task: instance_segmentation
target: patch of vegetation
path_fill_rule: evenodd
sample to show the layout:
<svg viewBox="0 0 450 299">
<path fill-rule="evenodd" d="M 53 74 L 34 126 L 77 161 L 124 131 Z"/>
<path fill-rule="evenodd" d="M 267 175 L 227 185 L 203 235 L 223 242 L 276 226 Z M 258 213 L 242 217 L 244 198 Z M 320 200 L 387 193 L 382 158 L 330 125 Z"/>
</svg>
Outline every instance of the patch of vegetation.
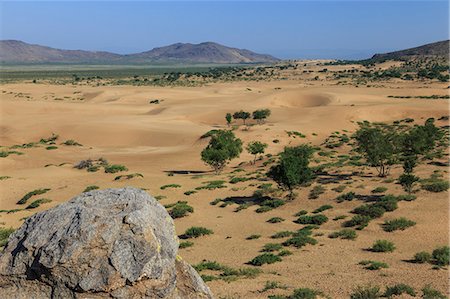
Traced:
<svg viewBox="0 0 450 299">
<path fill-rule="evenodd" d="M 84 192 L 88 192 L 90 191 L 99 189 L 99 187 L 95 185 L 91 185 L 89 186 L 88 186 L 84 189 L 83 194 Z"/>
<path fill-rule="evenodd" d="M 226 188 L 225 181 L 221 180 L 216 180 L 212 181 L 202 182 L 203 186 L 197 187 L 196 186 L 195 190 L 204 190 L 204 189 L 208 190 L 212 190 L 222 188 Z"/>
<path fill-rule="evenodd" d="M 359 286 L 350 294 L 350 299 L 377 299 L 381 298 L 382 294 L 380 292 L 380 288 L 377 286 Z"/>
<path fill-rule="evenodd" d="M 379 270 L 383 268 L 389 268 L 389 265 L 383 262 L 368 260 L 364 260 L 359 263 L 360 265 L 364 265 L 366 270 Z"/>
<path fill-rule="evenodd" d="M 293 246 L 297 248 L 300 248 L 307 245 L 308 244 L 312 245 L 316 245 L 317 244 L 317 240 L 311 237 L 312 233 L 312 227 L 306 227 L 293 233 L 291 238 L 282 243 L 285 246 Z"/>
<path fill-rule="evenodd" d="M 202 227 L 189 227 L 185 232 L 180 238 L 184 239 L 193 238 L 197 238 L 201 236 L 213 234 L 213 231 L 209 229 Z"/>
<path fill-rule="evenodd" d="M 257 256 L 247 263 L 254 266 L 261 266 L 265 264 L 271 264 L 273 263 L 282 261 L 281 257 L 272 253 L 264 253 L 262 254 Z"/>
<path fill-rule="evenodd" d="M 37 189 L 30 192 L 29 192 L 22 197 L 17 203 L 18 204 L 25 204 L 32 196 L 39 195 L 43 194 L 51 190 L 52 189 L 46 188 L 42 189 Z"/>
<path fill-rule="evenodd" d="M 0 248 L 5 246 L 7 243 L 9 237 L 15 230 L 12 228 L 0 228 Z"/>
<path fill-rule="evenodd" d="M 205 270 L 219 272 L 219 274 L 214 276 L 210 275 L 201 275 L 204 281 L 209 281 L 213 280 L 220 279 L 230 282 L 236 280 L 240 278 L 254 278 L 262 272 L 259 269 L 249 268 L 234 269 L 230 267 L 220 264 L 214 261 L 205 261 L 205 260 L 200 263 L 193 266 L 196 271 L 200 273 Z"/>
<path fill-rule="evenodd" d="M 232 131 L 220 130 L 212 135 L 208 145 L 201 153 L 201 158 L 204 163 L 208 165 L 214 170 L 216 174 L 219 174 L 228 163 L 233 159 L 238 157 L 242 151 L 242 142 L 238 137 L 237 139 Z"/>
<path fill-rule="evenodd" d="M 235 184 L 241 182 L 243 182 L 253 179 L 252 177 L 234 177 L 228 182 L 231 184 Z"/>
<path fill-rule="evenodd" d="M 349 220 L 344 222 L 343 225 L 345 227 L 356 227 L 357 230 L 361 230 L 365 228 L 368 225 L 372 218 L 368 216 L 359 215 L 355 215 Z"/>
<path fill-rule="evenodd" d="M 0 158 L 3 158 L 7 157 L 12 154 L 20 155 L 24 155 L 23 154 L 22 152 L 14 151 L 0 151 Z"/>
<path fill-rule="evenodd" d="M 289 237 L 293 235 L 295 233 L 291 231 L 281 231 L 279 232 L 278 232 L 271 236 L 271 238 L 275 239 Z"/>
<path fill-rule="evenodd" d="M 128 180 L 134 178 L 139 177 L 143 178 L 144 176 L 142 174 L 138 173 L 131 173 L 133 174 L 122 175 L 116 176 L 114 180 L 124 180 L 122 179 Z"/>
<path fill-rule="evenodd" d="M 281 206 L 285 204 L 285 201 L 280 199 L 268 199 L 258 204 L 261 206 L 255 210 L 255 212 L 260 213 L 266 212 Z"/>
<path fill-rule="evenodd" d="M 446 296 L 437 290 L 432 288 L 429 284 L 422 289 L 423 296 L 422 294 L 422 298 L 425 299 L 445 299 L 448 297 Z"/>
<path fill-rule="evenodd" d="M 183 249 L 186 248 L 191 247 L 195 244 L 193 242 L 189 241 L 182 241 L 184 242 L 180 242 L 179 245 L 179 249 Z"/>
<path fill-rule="evenodd" d="M 334 232 L 330 234 L 329 233 L 329 238 L 339 238 L 349 240 L 355 240 L 357 237 L 356 231 L 355 231 L 351 229 L 342 229 L 342 230 Z"/>
<path fill-rule="evenodd" d="M 168 188 L 181 188 L 181 185 L 177 184 L 167 184 L 160 187 L 161 190 L 164 190 Z"/>
<path fill-rule="evenodd" d="M 245 239 L 248 240 L 253 240 L 258 239 L 262 236 L 258 234 L 253 234 L 249 236 Z"/>
<path fill-rule="evenodd" d="M 321 185 L 316 185 L 311 189 L 309 194 L 308 197 L 310 199 L 315 199 L 320 198 L 318 197 L 326 191 L 326 189 Z"/>
<path fill-rule="evenodd" d="M 435 177 L 433 178 L 432 176 L 432 178 L 421 180 L 421 188 L 427 191 L 436 193 L 438 192 L 442 192 L 447 190 L 450 188 L 450 184 L 449 181 L 440 179 Z"/>
<path fill-rule="evenodd" d="M 174 204 L 168 205 L 165 206 L 166 209 L 169 209 L 169 215 L 174 219 L 175 219 L 187 216 L 189 213 L 193 213 L 194 211 L 193 207 L 189 205 L 188 205 L 186 201 L 179 201 Z"/>
<path fill-rule="evenodd" d="M 388 298 L 392 298 L 395 296 L 399 296 L 403 294 L 407 294 L 413 297 L 417 296 L 415 291 L 411 286 L 404 284 L 400 283 L 402 284 L 397 284 L 392 286 L 388 286 L 385 291 L 383 296 Z"/>
<path fill-rule="evenodd" d="M 79 143 L 74 140 L 71 139 L 67 140 L 61 144 L 68 146 L 81 146 L 83 145 Z"/>
<path fill-rule="evenodd" d="M 377 187 L 370 192 L 374 194 L 380 193 L 383 193 L 387 191 L 388 189 L 385 187 Z"/>
<path fill-rule="evenodd" d="M 38 207 L 42 204 L 47 203 L 52 201 L 50 199 L 42 198 L 40 199 L 38 199 L 30 203 L 26 208 L 27 209 L 33 209 Z"/>
<path fill-rule="evenodd" d="M 0 176 L 0 181 L 3 180 L 9 179 L 12 177 L 8 176 Z"/>
<path fill-rule="evenodd" d="M 280 217 L 273 217 L 269 219 L 265 222 L 272 223 L 279 223 L 285 221 L 285 219 Z"/>
<path fill-rule="evenodd" d="M 395 249 L 396 248 L 393 242 L 386 240 L 377 240 L 372 246 L 370 250 L 374 252 L 393 252 Z"/>
<path fill-rule="evenodd" d="M 432 257 L 430 253 L 423 251 L 415 254 L 414 257 L 413 262 L 418 263 L 427 263 L 431 261 Z"/>
<path fill-rule="evenodd" d="M 313 211 L 312 213 L 316 214 L 322 212 L 326 210 L 331 209 L 334 207 L 330 205 L 323 205 Z"/>
<path fill-rule="evenodd" d="M 190 196 L 191 195 L 197 193 L 197 191 L 193 190 L 189 190 L 185 192 L 184 191 L 184 195 Z"/>
<path fill-rule="evenodd" d="M 442 246 L 444 247 L 440 247 L 433 250 L 432 255 L 433 260 L 432 261 L 434 264 L 443 267 L 443 266 L 447 266 L 449 265 L 450 255 L 450 247 L 448 246 Z"/>
<path fill-rule="evenodd" d="M 353 192 L 347 192 L 349 193 L 345 193 L 338 196 L 336 200 L 337 200 L 338 203 L 345 201 L 352 201 L 356 196 L 357 195 Z"/>
<path fill-rule="evenodd" d="M 339 193 L 343 192 L 346 188 L 348 186 L 342 185 L 340 185 L 331 189 L 332 190 L 338 193 Z"/>
<path fill-rule="evenodd" d="M 300 216 L 308 214 L 308 211 L 304 210 L 302 210 L 293 215 L 296 217 L 300 217 Z"/>
<path fill-rule="evenodd" d="M 263 289 L 258 292 L 265 292 L 269 290 L 278 289 L 287 289 L 287 286 L 283 285 L 279 282 L 275 281 L 266 281 Z"/>
<path fill-rule="evenodd" d="M 272 296 L 269 296 L 269 299 L 310 299 L 325 298 L 324 294 L 320 291 L 308 288 L 298 288 L 300 289 L 295 289 L 291 295 L 285 296 L 276 295 Z"/>
<path fill-rule="evenodd" d="M 395 219 L 385 221 L 382 225 L 384 231 L 388 232 L 392 232 L 398 230 L 405 230 L 405 229 L 415 225 L 417 223 L 415 222 L 407 219 L 403 217 Z"/>
<path fill-rule="evenodd" d="M 59 148 L 56 146 L 48 146 L 47 145 L 46 150 L 54 150 Z"/>
<path fill-rule="evenodd" d="M 316 214 L 316 215 L 309 216 L 311 215 L 303 215 L 298 218 L 295 222 L 301 224 L 310 224 L 321 225 L 326 222 L 328 221 L 328 217 L 322 214 Z"/>
<path fill-rule="evenodd" d="M 123 171 L 128 171 L 128 168 L 122 165 L 118 164 L 111 164 L 113 165 L 108 165 L 104 166 L 104 172 L 107 173 L 115 173 Z"/>
<path fill-rule="evenodd" d="M 269 243 L 265 244 L 261 251 L 264 252 L 269 252 L 278 251 L 282 249 L 283 248 L 281 244 L 277 243 Z"/>
</svg>

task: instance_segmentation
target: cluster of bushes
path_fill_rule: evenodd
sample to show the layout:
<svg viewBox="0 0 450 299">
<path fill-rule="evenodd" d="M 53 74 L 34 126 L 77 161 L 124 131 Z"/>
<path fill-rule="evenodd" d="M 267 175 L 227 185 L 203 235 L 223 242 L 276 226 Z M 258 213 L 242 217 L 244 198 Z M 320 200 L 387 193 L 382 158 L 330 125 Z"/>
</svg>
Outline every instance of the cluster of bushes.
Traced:
<svg viewBox="0 0 450 299">
<path fill-rule="evenodd" d="M 227 281 L 232 281 L 236 280 L 240 278 L 254 278 L 262 272 L 258 269 L 252 268 L 248 268 L 234 269 L 230 267 L 226 266 L 214 261 L 208 261 L 204 260 L 198 264 L 194 265 L 194 269 L 201 274 L 202 279 L 206 282 L 214 280 L 221 279 Z M 214 275 L 204 275 L 200 273 L 206 270 L 218 273 Z"/>
<path fill-rule="evenodd" d="M 107 160 L 103 158 L 100 158 L 96 160 L 91 159 L 83 160 L 80 161 L 74 165 L 74 168 L 79 169 L 85 169 L 89 172 L 94 172 L 98 171 L 103 166 L 105 174 L 106 173 L 115 173 L 128 170 L 128 168 L 122 165 L 118 164 L 109 164 Z"/>
<path fill-rule="evenodd" d="M 193 213 L 194 211 L 193 207 L 189 205 L 186 201 L 179 201 L 173 204 L 165 205 L 165 208 L 169 210 L 169 215 L 174 219 L 184 217 L 188 215 L 189 213 Z"/>
<path fill-rule="evenodd" d="M 37 189 L 29 192 L 22 197 L 22 198 L 16 203 L 21 205 L 27 203 L 27 202 L 30 198 L 34 196 L 43 194 L 51 190 L 50 188 L 44 188 L 42 189 Z"/>
<path fill-rule="evenodd" d="M 350 299 L 369 299 L 390 298 L 404 294 L 414 297 L 418 296 L 417 292 L 410 286 L 402 283 L 391 286 L 387 286 L 385 292 L 381 292 L 380 287 L 376 286 L 360 286 L 356 288 L 350 296 Z M 421 289 L 422 293 L 421 298 L 426 299 L 446 299 L 447 297 L 437 290 L 428 285 L 427 285 Z"/>
<path fill-rule="evenodd" d="M 0 248 L 4 247 L 7 243 L 9 237 L 14 231 L 14 229 L 12 228 L 0 228 Z"/>
<path fill-rule="evenodd" d="M 209 229 L 202 227 L 191 227 L 187 229 L 184 234 L 179 237 L 182 239 L 197 238 L 201 236 L 213 234 L 213 231 Z"/>
<path fill-rule="evenodd" d="M 431 254 L 427 252 L 424 251 L 416 253 L 414 257 L 413 261 L 417 263 L 431 263 L 439 267 L 449 266 L 450 254 L 450 247 L 448 246 L 442 246 L 442 247 L 435 248 Z"/>
</svg>

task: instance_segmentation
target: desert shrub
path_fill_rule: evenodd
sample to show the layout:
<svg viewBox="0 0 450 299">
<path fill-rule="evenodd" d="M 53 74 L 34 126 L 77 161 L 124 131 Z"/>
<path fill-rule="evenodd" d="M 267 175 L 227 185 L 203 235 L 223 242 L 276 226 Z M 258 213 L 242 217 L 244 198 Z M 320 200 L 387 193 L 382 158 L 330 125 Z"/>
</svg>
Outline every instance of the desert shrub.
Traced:
<svg viewBox="0 0 450 299">
<path fill-rule="evenodd" d="M 359 286 L 350 294 L 350 299 L 376 299 L 381 298 L 382 294 L 380 292 L 380 288 L 377 286 Z"/>
<path fill-rule="evenodd" d="M 184 238 L 196 238 L 201 236 L 213 234 L 213 231 L 209 229 L 202 227 L 189 227 L 182 236 Z"/>
<path fill-rule="evenodd" d="M 253 178 L 239 177 L 232 177 L 234 178 L 230 179 L 229 183 L 234 184 L 241 182 L 244 182 L 252 179 Z"/>
<path fill-rule="evenodd" d="M 383 268 L 389 268 L 389 265 L 383 262 L 368 260 L 364 260 L 359 263 L 360 265 L 364 265 L 366 270 L 379 270 Z"/>
<path fill-rule="evenodd" d="M 450 186 L 450 184 L 448 181 L 439 179 L 435 179 L 433 180 L 426 180 L 422 181 L 421 185 L 422 189 L 423 189 L 430 192 L 442 192 L 448 190 Z"/>
<path fill-rule="evenodd" d="M 377 187 L 370 192 L 376 194 L 379 193 L 383 193 L 387 191 L 387 188 L 385 187 Z"/>
<path fill-rule="evenodd" d="M 306 215 L 308 212 L 306 210 L 302 210 L 293 215 L 296 217 L 301 217 L 299 216 Z"/>
<path fill-rule="evenodd" d="M 314 210 L 312 213 L 316 214 L 322 212 L 326 210 L 331 209 L 334 207 L 330 205 L 322 205 L 322 206 Z"/>
<path fill-rule="evenodd" d="M 389 298 L 393 298 L 391 297 L 398 296 L 403 294 L 407 294 L 414 297 L 415 295 L 416 297 L 416 293 L 415 291 L 411 286 L 404 284 L 400 283 L 402 284 L 397 284 L 393 286 L 389 286 L 387 287 L 383 296 Z"/>
<path fill-rule="evenodd" d="M 430 262 L 432 257 L 430 253 L 423 251 L 415 254 L 414 257 L 413 261 L 416 263 L 425 263 Z"/>
<path fill-rule="evenodd" d="M 258 239 L 262 236 L 258 234 L 253 234 L 249 236 L 245 239 L 247 240 L 251 240 Z"/>
<path fill-rule="evenodd" d="M 336 217 L 332 219 L 335 221 L 341 220 L 347 218 L 347 216 L 345 215 L 338 215 L 340 216 L 336 216 Z"/>
<path fill-rule="evenodd" d="M 185 193 L 183 194 L 188 196 L 196 193 L 198 192 L 194 190 L 191 190 L 184 192 Z"/>
<path fill-rule="evenodd" d="M 22 152 L 14 151 L 0 151 L 0 157 L 3 158 L 7 157 L 12 154 L 23 155 L 23 153 Z"/>
<path fill-rule="evenodd" d="M 133 174 L 129 174 L 116 176 L 114 180 L 119 180 L 126 179 L 124 180 L 133 179 L 131 178 L 139 177 L 143 178 L 144 176 L 142 174 L 138 173 L 131 173 Z"/>
<path fill-rule="evenodd" d="M 105 173 L 115 173 L 123 171 L 128 171 L 128 168 L 122 165 L 118 164 L 111 164 L 113 165 L 108 165 L 104 166 L 104 169 Z"/>
<path fill-rule="evenodd" d="M 336 202 L 351 201 L 355 198 L 356 194 L 353 192 L 348 192 L 343 194 L 342 194 L 338 196 L 336 200 L 338 201 Z"/>
<path fill-rule="evenodd" d="M 259 204 L 260 206 L 259 208 L 255 210 L 257 213 L 261 213 L 269 211 L 273 209 L 281 206 L 285 204 L 285 201 L 280 199 L 269 199 L 265 200 Z"/>
<path fill-rule="evenodd" d="M 395 249 L 396 248 L 393 242 L 386 240 L 378 240 L 372 245 L 371 250 L 371 251 L 376 252 L 393 252 Z"/>
<path fill-rule="evenodd" d="M 278 251 L 282 249 L 283 248 L 281 244 L 277 243 L 269 243 L 265 244 L 261 251 L 264 252 L 269 252 Z"/>
<path fill-rule="evenodd" d="M 48 146 L 47 145 L 46 150 L 54 150 L 59 148 L 56 146 Z"/>
<path fill-rule="evenodd" d="M 14 231 L 14 229 L 12 228 L 0 228 L 0 247 L 4 247 L 7 243 L 9 237 Z"/>
<path fill-rule="evenodd" d="M 405 194 L 397 196 L 397 200 L 400 201 L 412 201 L 416 199 L 417 197 L 415 195 L 409 194 Z"/>
<path fill-rule="evenodd" d="M 160 187 L 161 190 L 164 190 L 168 188 L 181 188 L 181 185 L 177 184 L 167 184 Z"/>
<path fill-rule="evenodd" d="M 374 203 L 372 204 L 376 207 L 380 207 L 384 209 L 385 211 L 390 212 L 391 212 L 397 209 L 398 207 L 398 200 L 395 196 L 391 195 L 386 195 L 381 198 L 381 199 Z"/>
<path fill-rule="evenodd" d="M 275 239 L 288 237 L 293 235 L 295 233 L 291 231 L 281 231 L 279 232 L 278 232 L 271 236 L 271 238 Z"/>
<path fill-rule="evenodd" d="M 171 209 L 169 211 L 169 215 L 174 219 L 183 217 L 187 215 L 189 214 L 187 213 L 193 213 L 194 211 L 193 207 L 189 205 L 188 205 L 186 201 L 178 201 L 177 203 L 170 205 L 166 206 L 167 209 Z"/>
<path fill-rule="evenodd" d="M 428 285 L 421 289 L 423 294 L 422 297 L 424 299 L 445 299 L 448 297 L 446 296 L 437 290 L 432 288 L 430 285 Z"/>
<path fill-rule="evenodd" d="M 344 191 L 347 186 L 343 185 L 340 185 L 336 187 L 331 189 L 332 190 L 338 193 L 340 193 Z"/>
<path fill-rule="evenodd" d="M 317 240 L 311 237 L 312 232 L 311 229 L 302 229 L 298 231 L 292 234 L 292 237 L 282 243 L 282 245 L 287 246 L 293 246 L 297 248 L 300 248 L 308 244 L 315 245 L 317 244 Z"/>
<path fill-rule="evenodd" d="M 42 189 L 37 189 L 30 192 L 29 192 L 22 197 L 17 203 L 18 204 L 25 204 L 32 196 L 39 195 L 43 194 L 51 190 L 52 189 L 46 188 Z"/>
<path fill-rule="evenodd" d="M 269 223 L 277 223 L 282 222 L 286 219 L 279 217 L 273 217 L 269 219 L 266 221 Z"/>
<path fill-rule="evenodd" d="M 216 205 L 223 200 L 221 198 L 217 198 L 215 199 L 209 203 L 211 204 L 209 205 Z"/>
<path fill-rule="evenodd" d="M 312 299 L 323 298 L 324 296 L 322 292 L 313 289 L 307 288 L 298 288 L 300 289 L 295 289 L 291 295 L 285 296 L 276 296 L 278 295 L 273 296 L 269 296 L 269 299 Z"/>
<path fill-rule="evenodd" d="M 5 180 L 11 178 L 10 176 L 0 176 L 0 180 Z"/>
<path fill-rule="evenodd" d="M 190 247 L 194 245 L 194 243 L 189 241 L 184 241 L 179 243 L 179 248 L 182 249 Z"/>
<path fill-rule="evenodd" d="M 367 226 L 372 218 L 368 216 L 359 215 L 355 215 L 349 220 L 344 222 L 343 225 L 345 227 L 356 227 L 357 230 L 361 230 Z"/>
<path fill-rule="evenodd" d="M 439 266 L 447 266 L 449 265 L 450 255 L 450 247 L 448 246 L 445 246 L 441 247 L 434 249 L 432 253 L 433 263 L 434 263 Z"/>
<path fill-rule="evenodd" d="M 311 189 L 309 194 L 308 197 L 310 199 L 315 199 L 319 198 L 320 195 L 324 193 L 326 189 L 321 185 L 316 185 Z"/>
<path fill-rule="evenodd" d="M 282 257 L 283 256 L 288 256 L 294 254 L 290 251 L 285 249 L 281 250 L 280 250 L 278 254 L 278 256 Z"/>
<path fill-rule="evenodd" d="M 417 223 L 416 222 L 409 220 L 403 217 L 395 219 L 392 220 L 386 221 L 382 224 L 382 226 L 384 231 L 388 232 L 392 232 L 396 230 L 404 230 L 409 227 L 413 226 Z"/>
<path fill-rule="evenodd" d="M 251 264 L 249 265 L 257 266 L 261 266 L 265 264 L 271 264 L 273 263 L 282 261 L 281 257 L 272 253 L 264 253 L 262 254 L 257 256 L 247 263 Z"/>
<path fill-rule="evenodd" d="M 357 235 L 355 231 L 351 229 L 342 229 L 342 230 L 334 232 L 330 234 L 329 233 L 329 238 L 338 238 L 350 240 L 355 240 L 357 237 Z"/>
<path fill-rule="evenodd" d="M 54 144 L 55 142 L 59 137 L 59 135 L 52 133 L 52 135 L 48 138 L 41 138 L 39 142 L 39 143 L 44 144 Z"/>
<path fill-rule="evenodd" d="M 81 146 L 83 145 L 79 143 L 74 140 L 71 139 L 67 140 L 61 144 L 68 146 Z"/>
<path fill-rule="evenodd" d="M 33 209 L 38 207 L 42 204 L 47 203 L 52 201 L 50 199 L 42 198 L 40 199 L 38 199 L 30 203 L 26 208 L 27 209 Z"/>
<path fill-rule="evenodd" d="M 301 224 L 313 224 L 320 225 L 328 221 L 328 217 L 322 214 L 319 214 L 311 216 L 307 215 L 303 215 L 298 218 L 295 222 Z"/>
<path fill-rule="evenodd" d="M 211 190 L 223 188 L 226 188 L 225 181 L 221 180 L 216 180 L 212 181 L 202 182 L 203 186 L 197 187 L 196 186 L 195 190 Z"/>
<path fill-rule="evenodd" d="M 287 286 L 283 285 L 280 283 L 276 281 L 266 281 L 263 289 L 258 292 L 265 292 L 269 290 L 278 289 L 287 289 Z"/>
<path fill-rule="evenodd" d="M 210 137 L 211 137 L 216 134 L 219 130 L 215 129 L 213 129 L 200 136 L 200 139 L 204 139 Z"/>
<path fill-rule="evenodd" d="M 99 189 L 99 187 L 95 185 L 91 185 L 89 186 L 88 186 L 84 189 L 83 194 L 84 192 L 88 192 L 90 191 Z"/>
<path fill-rule="evenodd" d="M 387 211 L 381 207 L 377 206 L 373 204 L 366 204 L 358 207 L 353 210 L 352 213 L 359 214 L 357 215 L 367 216 L 371 218 L 372 219 L 381 217 Z"/>
</svg>

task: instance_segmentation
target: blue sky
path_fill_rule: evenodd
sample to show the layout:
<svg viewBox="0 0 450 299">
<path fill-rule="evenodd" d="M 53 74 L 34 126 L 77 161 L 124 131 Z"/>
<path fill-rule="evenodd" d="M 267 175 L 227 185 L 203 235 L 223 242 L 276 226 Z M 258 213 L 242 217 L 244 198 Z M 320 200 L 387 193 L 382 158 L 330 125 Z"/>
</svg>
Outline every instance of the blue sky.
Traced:
<svg viewBox="0 0 450 299">
<path fill-rule="evenodd" d="M 192 42 L 215 41 L 226 45 L 274 55 L 283 58 L 361 58 L 374 53 L 411 47 L 448 38 L 449 1 L 378 1 L 361 0 L 357 1 L 200 1 L 167 1 L 163 2 L 149 1 L 126 2 L 112 1 L 89 2 L 85 1 L 17 2 L 1 0 L 0 39 L 14 39 L 64 49 L 102 50 L 120 53 L 135 53 L 178 42 Z"/>
</svg>

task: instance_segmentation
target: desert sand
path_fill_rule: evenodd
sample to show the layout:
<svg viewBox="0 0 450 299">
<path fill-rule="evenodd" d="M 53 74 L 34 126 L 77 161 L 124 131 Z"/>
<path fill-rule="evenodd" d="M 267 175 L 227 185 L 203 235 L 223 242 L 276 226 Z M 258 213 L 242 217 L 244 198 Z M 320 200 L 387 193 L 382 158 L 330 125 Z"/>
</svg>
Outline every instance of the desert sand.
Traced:
<svg viewBox="0 0 450 299">
<path fill-rule="evenodd" d="M 21 208 L 16 202 L 29 191 L 41 188 L 51 188 L 49 192 L 36 198 L 48 198 L 53 200 L 35 209 L 0 214 L 0 226 L 18 228 L 26 217 L 64 202 L 83 191 L 90 184 L 102 188 L 132 186 L 144 188 L 153 196 L 163 195 L 162 205 L 184 200 L 194 207 L 194 213 L 174 221 L 179 234 L 190 226 L 203 226 L 213 230 L 214 234 L 193 240 L 194 246 L 180 250 L 181 257 L 193 265 L 205 259 L 215 261 L 238 269 L 258 254 L 265 243 L 280 242 L 269 237 L 277 231 L 300 229 L 293 215 L 303 209 L 311 211 L 324 204 L 331 204 L 334 208 L 324 212 L 331 219 L 339 215 L 346 215 L 360 203 L 354 201 L 337 204 L 335 199 L 339 194 L 331 190 L 336 184 L 324 185 L 328 190 L 314 201 L 307 198 L 310 187 L 299 189 L 297 199 L 266 213 L 255 213 L 256 206 L 235 213 L 236 204 L 223 207 L 209 205 L 215 199 L 230 196 L 250 196 L 256 188 L 253 180 L 214 190 L 201 190 L 189 196 L 183 194 L 207 181 L 223 179 L 228 182 L 230 173 L 239 165 L 248 172 L 256 170 L 264 160 L 251 165 L 252 156 L 244 151 L 239 158 L 232 161 L 222 174 L 215 176 L 200 159 L 200 153 L 208 141 L 199 137 L 211 129 L 227 128 L 224 115 L 242 109 L 251 111 L 262 108 L 270 108 L 273 113 L 265 124 L 251 126 L 247 131 L 241 126 L 233 132 L 245 143 L 255 140 L 269 143 L 266 153 L 275 155 L 288 145 L 307 143 L 319 145 L 334 131 L 354 131 L 362 120 L 388 122 L 409 117 L 420 123 L 430 117 L 438 118 L 449 114 L 448 100 L 394 99 L 388 95 L 448 95 L 447 83 L 387 82 L 382 87 L 340 86 L 321 80 L 307 83 L 298 80 L 218 83 L 196 87 L 160 87 L 55 85 L 20 82 L 0 86 L 1 119 L 0 126 L 1 145 L 5 147 L 37 141 L 54 133 L 59 135 L 55 150 L 46 150 L 44 146 L 16 150 L 24 154 L 0 158 L 0 176 L 11 177 L 0 181 L 0 211 Z M 418 251 L 431 251 L 436 247 L 448 244 L 448 192 L 435 193 L 419 190 L 415 202 L 400 202 L 397 210 L 371 222 L 369 226 L 358 233 L 356 241 L 327 238 L 329 233 L 341 228 L 342 221 L 330 221 L 319 228 L 318 245 L 308 245 L 301 249 L 289 248 L 293 253 L 281 262 L 260 267 L 263 273 L 252 279 L 241 279 L 230 282 L 219 280 L 207 282 L 217 298 L 265 298 L 272 294 L 288 294 L 295 288 L 306 287 L 320 290 L 332 298 L 347 298 L 355 286 L 371 284 L 382 286 L 405 282 L 418 290 L 428 284 L 448 295 L 448 269 L 433 270 L 431 264 L 415 264 L 407 262 Z M 394 183 L 385 183 L 375 175 L 374 169 L 360 167 L 367 177 L 353 177 L 346 190 L 368 195 L 374 187 L 386 186 L 389 194 L 403 194 L 402 187 Z M 80 160 L 106 158 L 110 163 L 125 165 L 130 171 L 116 174 L 73 169 L 73 165 Z M 404 216 L 416 222 L 415 226 L 404 231 L 384 232 L 379 225 L 385 220 Z M 377 238 L 392 240 L 398 248 L 392 253 L 374 253 L 367 250 Z M 379 260 L 389 264 L 389 269 L 370 271 L 357 264 L 362 260 Z M 288 290 L 272 290 L 260 293 L 266 281 L 277 281 L 287 286 Z M 447 171 L 446 167 L 419 165 L 418 176 L 427 177 L 435 170 Z M 114 181 L 116 175 L 139 172 L 145 177 Z M 83 146 L 66 146 L 59 143 L 69 139 L 77 140 Z M 290 138 L 285 131 L 300 131 L 306 138 Z M 285 218 L 284 222 L 272 224 L 265 221 L 274 216 Z M 401 172 L 401 166 L 396 166 L 389 178 L 396 179 Z M 180 184 L 181 188 L 159 189 L 165 184 Z M 251 234 L 261 234 L 258 240 L 245 240 Z M 344 168 L 334 170 L 338 173 L 351 173 L 352 169 Z M 161 104 L 149 104 L 150 99 L 161 99 Z M 448 125 L 448 121 L 436 121 L 439 126 Z M 200 173 L 178 174 L 181 171 L 195 171 Z"/>
</svg>

